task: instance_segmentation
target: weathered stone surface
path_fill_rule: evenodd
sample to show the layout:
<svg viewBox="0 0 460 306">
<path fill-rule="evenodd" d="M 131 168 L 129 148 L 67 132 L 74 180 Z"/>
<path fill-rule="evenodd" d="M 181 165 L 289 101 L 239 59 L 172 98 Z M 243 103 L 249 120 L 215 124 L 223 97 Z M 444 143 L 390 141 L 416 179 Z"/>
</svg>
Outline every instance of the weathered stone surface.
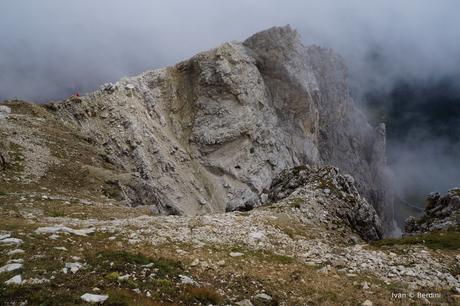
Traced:
<svg viewBox="0 0 460 306">
<path fill-rule="evenodd" d="M 447 194 L 441 196 L 439 193 L 432 193 L 427 197 L 425 210 L 423 215 L 417 218 L 411 216 L 406 220 L 405 229 L 406 234 L 414 234 L 437 230 L 446 229 L 458 226 L 460 226 L 460 188 L 455 188 L 448 191 Z"/>
<path fill-rule="evenodd" d="M 365 198 L 361 197 L 354 183 L 354 179 L 348 175 L 340 175 L 338 168 L 333 167 L 300 166 L 295 168 L 283 171 L 279 176 L 275 178 L 269 193 L 269 198 L 276 202 L 289 196 L 299 188 L 306 188 L 310 190 L 319 190 L 326 194 L 333 202 L 333 207 L 329 207 L 329 211 L 346 221 L 364 240 L 377 240 L 383 238 L 383 231 L 381 221 L 373 207 L 367 202 Z"/>
<path fill-rule="evenodd" d="M 385 222 L 388 201 L 382 188 L 382 179 L 385 168 L 384 155 L 384 131 L 373 129 L 353 103 L 348 91 L 345 65 L 340 57 L 331 50 L 318 47 L 303 47 L 296 31 L 288 27 L 275 27 L 252 36 L 243 43 L 226 43 L 215 49 L 201 53 L 175 66 L 147 72 L 135 77 L 125 78 L 77 100 L 73 99 L 49 106 L 58 116 L 72 122 L 103 150 L 105 159 L 126 172 L 114 185 L 129 206 L 152 205 L 154 211 L 161 214 L 200 214 L 213 212 L 250 209 L 266 201 L 266 192 L 274 178 L 283 170 L 303 164 L 332 164 L 353 175 L 357 182 L 357 188 L 381 213 Z"/>
</svg>

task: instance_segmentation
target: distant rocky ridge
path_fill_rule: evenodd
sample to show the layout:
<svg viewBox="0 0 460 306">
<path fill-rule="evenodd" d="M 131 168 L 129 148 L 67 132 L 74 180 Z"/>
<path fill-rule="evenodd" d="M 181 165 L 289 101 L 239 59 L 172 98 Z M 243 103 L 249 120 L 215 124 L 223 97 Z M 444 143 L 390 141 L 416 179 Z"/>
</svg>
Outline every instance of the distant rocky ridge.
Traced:
<svg viewBox="0 0 460 306">
<path fill-rule="evenodd" d="M 157 213 L 192 215 L 253 208 L 269 201 L 270 187 L 274 179 L 284 170 L 305 164 L 312 165 L 332 165 L 353 176 L 358 190 L 376 209 L 386 229 L 391 222 L 392 205 L 385 156 L 385 126 L 371 127 L 362 113 L 353 102 L 348 89 L 346 68 L 341 58 L 331 50 L 315 46 L 306 47 L 302 45 L 298 33 L 288 26 L 272 28 L 254 35 L 242 43 L 227 43 L 174 66 L 146 72 L 138 76 L 125 78 L 114 84 L 106 84 L 99 90 L 82 97 L 74 96 L 62 102 L 49 104 L 45 107 L 64 123 L 77 127 L 93 145 L 101 149 L 100 157 L 121 171 L 106 181 L 129 206 L 150 205 Z"/>
<path fill-rule="evenodd" d="M 406 221 L 405 230 L 406 234 L 412 235 L 437 230 L 444 230 L 460 227 L 460 188 L 455 188 L 450 190 L 444 195 L 442 195 L 436 192 L 431 194 L 427 197 L 425 210 L 423 214 L 417 218 L 411 216 Z"/>
</svg>

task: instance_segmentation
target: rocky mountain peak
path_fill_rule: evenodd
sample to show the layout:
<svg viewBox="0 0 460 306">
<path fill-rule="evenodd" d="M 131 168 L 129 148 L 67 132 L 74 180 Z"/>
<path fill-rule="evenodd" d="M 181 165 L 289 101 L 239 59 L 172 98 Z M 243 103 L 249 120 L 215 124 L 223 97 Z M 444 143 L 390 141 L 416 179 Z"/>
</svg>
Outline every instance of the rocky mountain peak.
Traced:
<svg viewBox="0 0 460 306">
<path fill-rule="evenodd" d="M 239 209 L 261 205 L 267 198 L 267 191 L 273 179 L 283 170 L 304 164 L 331 164 L 356 177 L 358 190 L 377 208 L 385 223 L 391 219 L 387 214 L 389 204 L 383 177 L 386 165 L 380 162 L 385 152 L 375 150 L 381 138 L 380 134 L 370 126 L 349 95 L 345 65 L 340 57 L 330 49 L 303 46 L 296 31 L 286 26 L 272 28 L 253 35 L 242 43 L 226 43 L 217 48 L 199 54 L 174 66 L 147 72 L 137 76 L 120 80 L 84 97 L 74 98 L 49 106 L 58 116 L 80 127 L 82 131 L 103 149 L 107 159 L 131 175 L 130 179 L 113 178 L 115 184 L 130 205 L 150 205 L 161 213 L 198 214 Z"/>
</svg>

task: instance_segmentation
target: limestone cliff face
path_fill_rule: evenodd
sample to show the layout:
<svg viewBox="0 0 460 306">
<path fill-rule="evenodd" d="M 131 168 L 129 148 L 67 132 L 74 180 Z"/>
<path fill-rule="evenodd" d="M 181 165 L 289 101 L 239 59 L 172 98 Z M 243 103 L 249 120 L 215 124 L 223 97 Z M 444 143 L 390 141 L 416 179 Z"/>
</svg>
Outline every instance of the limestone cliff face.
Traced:
<svg viewBox="0 0 460 306">
<path fill-rule="evenodd" d="M 330 164 L 355 177 L 359 191 L 380 211 L 385 223 L 388 200 L 383 188 L 385 180 L 384 133 L 371 127 L 364 116 L 353 103 L 348 90 L 346 68 L 341 58 L 331 50 L 313 46 L 304 48 L 297 33 L 289 27 L 276 27 L 256 34 L 242 43 L 226 43 L 217 48 L 197 55 L 174 66 L 148 72 L 132 78 L 126 78 L 83 97 L 78 97 L 48 106 L 63 119 L 74 123 L 104 149 L 106 159 L 126 172 L 112 183 L 121 189 L 126 201 L 132 205 L 152 205 L 160 213 L 195 214 L 249 208 L 267 201 L 272 179 L 283 170 L 303 164 Z"/>
</svg>

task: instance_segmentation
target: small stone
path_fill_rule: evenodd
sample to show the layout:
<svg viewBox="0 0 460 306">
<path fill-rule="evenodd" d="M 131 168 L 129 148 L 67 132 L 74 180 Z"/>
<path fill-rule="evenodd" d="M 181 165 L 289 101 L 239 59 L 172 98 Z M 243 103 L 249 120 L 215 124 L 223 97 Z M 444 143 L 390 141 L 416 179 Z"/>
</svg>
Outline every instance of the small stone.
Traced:
<svg viewBox="0 0 460 306">
<path fill-rule="evenodd" d="M 256 295 L 255 296 L 256 299 L 260 299 L 268 301 L 272 300 L 272 297 L 265 293 L 261 293 Z"/>
<path fill-rule="evenodd" d="M 361 283 L 363 291 L 364 290 L 368 290 L 370 288 L 368 283 L 364 281 L 364 282 Z"/>
<path fill-rule="evenodd" d="M 373 306 L 373 305 L 372 301 L 368 300 L 366 300 L 360 305 L 365 306 Z"/>
<path fill-rule="evenodd" d="M 249 238 L 253 239 L 254 240 L 261 240 L 263 239 L 265 235 L 264 233 L 260 231 L 255 231 L 257 232 L 253 232 L 249 233 Z"/>
<path fill-rule="evenodd" d="M 54 249 L 62 251 L 66 251 L 68 250 L 64 247 L 54 247 Z"/>
<path fill-rule="evenodd" d="M 25 281 L 28 284 L 38 284 L 49 283 L 50 281 L 49 279 L 43 278 L 32 278 Z M 50 278 L 53 279 L 53 277 Z"/>
<path fill-rule="evenodd" d="M 239 257 L 244 256 L 244 253 L 238 252 L 231 252 L 229 255 L 232 257 Z"/>
<path fill-rule="evenodd" d="M 194 285 L 198 285 L 198 283 L 191 278 L 187 276 L 183 275 L 179 275 L 180 280 L 182 284 Z"/>
<path fill-rule="evenodd" d="M 38 234 L 50 234 L 65 233 L 69 233 L 74 234 L 80 236 L 85 236 L 91 233 L 95 232 L 95 228 L 89 228 L 76 230 L 68 227 L 62 226 L 52 226 L 48 227 L 41 227 L 36 229 L 35 232 Z"/>
<path fill-rule="evenodd" d="M 6 254 L 10 256 L 12 255 L 21 254 L 25 253 L 25 251 L 21 249 L 15 249 L 10 251 Z"/>
<path fill-rule="evenodd" d="M 64 268 L 63 271 L 64 273 L 68 273 L 67 272 L 69 268 L 72 273 L 75 273 L 84 266 L 82 264 L 78 262 L 73 262 L 75 263 L 66 263 Z"/>
<path fill-rule="evenodd" d="M 82 300 L 89 303 L 101 303 L 105 302 L 108 298 L 110 296 L 106 295 L 99 295 L 87 293 L 86 293 L 81 296 L 81 298 Z"/>
<path fill-rule="evenodd" d="M 7 233 L 9 234 L 4 234 L 0 235 L 0 240 L 1 240 L 11 237 L 11 234 Z"/>
<path fill-rule="evenodd" d="M 250 300 L 246 299 L 242 300 L 238 302 L 235 303 L 236 305 L 241 306 L 253 306 L 252 302 Z"/>
<path fill-rule="evenodd" d="M 200 261 L 198 260 L 200 259 L 196 259 L 189 265 L 192 267 L 194 267 L 198 265 Z"/>
<path fill-rule="evenodd" d="M 147 290 L 146 295 L 146 296 L 150 298 L 152 296 L 149 290 L 148 292 Z"/>
<path fill-rule="evenodd" d="M 10 263 L 12 264 L 7 264 L 1 267 L 0 268 L 0 273 L 7 272 L 9 272 L 17 270 L 22 268 L 24 266 L 20 263 Z"/>
<path fill-rule="evenodd" d="M 8 238 L 0 240 L 0 244 L 22 244 L 23 242 L 23 240 L 16 238 Z"/>
<path fill-rule="evenodd" d="M 226 262 L 224 261 L 226 260 L 221 260 L 216 263 L 218 266 L 224 266 Z"/>
<path fill-rule="evenodd" d="M 316 263 L 312 261 L 309 261 L 305 263 L 307 265 L 305 266 L 311 267 L 315 267 L 318 265 Z"/>
<path fill-rule="evenodd" d="M 5 282 L 6 285 L 18 285 L 22 283 L 22 279 L 21 275 L 17 275 L 15 276 L 10 279 L 6 281 Z"/>
<path fill-rule="evenodd" d="M 142 265 L 142 267 L 146 268 L 150 268 L 155 264 L 153 263 L 148 263 L 150 264 Z"/>
<path fill-rule="evenodd" d="M 135 88 L 136 87 L 132 84 L 126 84 L 125 87 L 126 90 L 134 90 Z"/>
</svg>

